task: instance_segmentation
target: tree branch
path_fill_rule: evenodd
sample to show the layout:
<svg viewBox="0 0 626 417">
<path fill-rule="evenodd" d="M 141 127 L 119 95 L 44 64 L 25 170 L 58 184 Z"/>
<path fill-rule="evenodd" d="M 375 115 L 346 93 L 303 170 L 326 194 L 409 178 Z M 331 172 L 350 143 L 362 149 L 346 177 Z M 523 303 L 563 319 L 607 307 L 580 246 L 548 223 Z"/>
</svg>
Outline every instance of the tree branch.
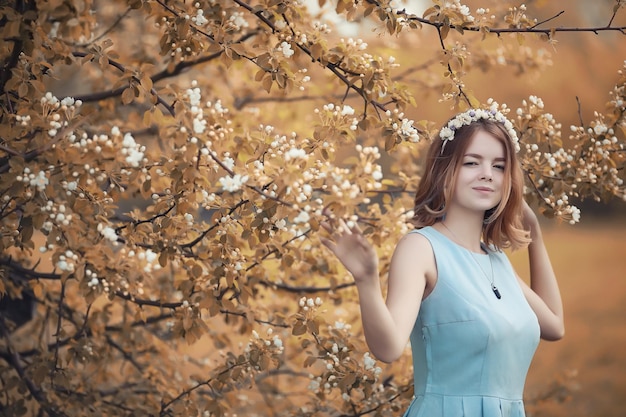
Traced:
<svg viewBox="0 0 626 417">
<path fill-rule="evenodd" d="M 26 373 L 26 371 L 22 365 L 22 360 L 16 350 L 12 347 L 9 339 L 9 335 L 2 321 L 0 321 L 0 332 L 7 342 L 8 353 L 0 355 L 17 373 L 34 399 L 38 402 L 42 409 L 51 417 L 70 417 L 60 411 L 58 411 L 49 404 L 42 390 L 37 387 L 34 382 Z"/>
<path fill-rule="evenodd" d="M 96 101 L 120 95 L 128 87 L 121 87 L 114 90 L 77 96 L 73 97 L 77 100 L 80 100 L 84 102 Z M 175 112 L 173 106 L 167 103 L 158 93 L 154 87 L 150 89 L 150 93 L 156 97 L 157 103 L 162 105 L 172 116 L 175 116 Z M 120 63 L 114 60 L 107 58 L 108 63 L 123 73 L 127 71 L 125 67 Z M 86 57 L 90 55 L 88 52 L 73 51 L 72 55 L 76 57 Z M 132 79 L 139 84 L 141 84 L 140 80 L 135 76 L 133 74 Z"/>
</svg>

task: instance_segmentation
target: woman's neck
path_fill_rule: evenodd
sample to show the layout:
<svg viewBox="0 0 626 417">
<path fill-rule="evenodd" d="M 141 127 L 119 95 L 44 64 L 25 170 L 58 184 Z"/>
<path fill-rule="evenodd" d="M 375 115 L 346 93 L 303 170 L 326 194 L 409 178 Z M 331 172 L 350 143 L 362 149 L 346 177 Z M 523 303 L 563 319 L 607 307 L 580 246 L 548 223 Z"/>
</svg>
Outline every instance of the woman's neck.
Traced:
<svg viewBox="0 0 626 417">
<path fill-rule="evenodd" d="M 443 233 L 456 243 L 471 251 L 478 253 L 482 253 L 481 241 L 483 229 L 482 219 L 475 216 L 455 216 L 447 213 L 444 219 L 440 221 L 438 230 Z"/>
</svg>

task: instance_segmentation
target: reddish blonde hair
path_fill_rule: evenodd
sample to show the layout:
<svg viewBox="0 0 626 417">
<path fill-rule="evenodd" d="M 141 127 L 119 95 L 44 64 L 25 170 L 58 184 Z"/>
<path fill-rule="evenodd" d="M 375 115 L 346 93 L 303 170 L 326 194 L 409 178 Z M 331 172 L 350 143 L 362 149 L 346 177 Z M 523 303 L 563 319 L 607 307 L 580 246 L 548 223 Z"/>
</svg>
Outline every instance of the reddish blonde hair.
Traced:
<svg viewBox="0 0 626 417">
<path fill-rule="evenodd" d="M 515 250 L 526 246 L 530 241 L 528 232 L 523 229 L 521 219 L 524 181 L 521 166 L 516 156 L 515 147 L 504 126 L 497 121 L 482 119 L 456 129 L 453 140 L 447 142 L 442 152 L 443 143 L 439 135 L 431 144 L 427 153 L 424 173 L 419 183 L 414 202 L 414 215 L 411 221 L 417 228 L 430 226 L 443 219 L 455 188 L 457 174 L 471 139 L 479 130 L 488 133 L 502 143 L 505 149 L 505 168 L 501 202 L 497 206 L 485 212 L 485 218 L 482 238 L 485 243 L 500 248 L 510 248 Z"/>
</svg>

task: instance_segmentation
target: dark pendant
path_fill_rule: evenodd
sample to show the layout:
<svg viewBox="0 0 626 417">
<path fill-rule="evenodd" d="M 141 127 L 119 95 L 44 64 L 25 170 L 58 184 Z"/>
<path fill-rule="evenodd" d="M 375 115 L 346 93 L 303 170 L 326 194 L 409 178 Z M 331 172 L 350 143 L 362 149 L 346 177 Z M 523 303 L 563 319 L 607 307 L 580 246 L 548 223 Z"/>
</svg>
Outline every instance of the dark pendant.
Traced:
<svg viewBox="0 0 626 417">
<path fill-rule="evenodd" d="M 493 284 L 492 285 L 492 290 L 495 295 L 498 299 L 501 299 L 501 295 L 497 287 Z"/>
</svg>

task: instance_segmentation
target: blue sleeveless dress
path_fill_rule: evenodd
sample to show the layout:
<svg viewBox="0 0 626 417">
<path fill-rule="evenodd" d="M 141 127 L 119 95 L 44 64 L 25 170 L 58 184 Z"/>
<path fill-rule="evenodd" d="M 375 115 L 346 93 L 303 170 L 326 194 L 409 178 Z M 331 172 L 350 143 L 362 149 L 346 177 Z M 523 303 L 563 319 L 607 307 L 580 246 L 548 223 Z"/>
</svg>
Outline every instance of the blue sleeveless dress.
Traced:
<svg viewBox="0 0 626 417">
<path fill-rule="evenodd" d="M 410 337 L 414 370 L 414 398 L 404 417 L 525 417 L 523 391 L 526 377 L 532 358 L 539 342 L 540 332 L 537 318 L 525 298 L 507 256 L 502 252 L 483 246 L 489 254 L 476 254 L 455 243 L 432 227 L 427 227 L 411 232 L 421 234 L 428 239 L 434 251 L 438 274 L 436 286 L 422 304 Z M 491 270 L 490 259 L 493 266 L 494 280 L 502 298 L 498 299 L 492 291 L 490 281 Z"/>
</svg>

